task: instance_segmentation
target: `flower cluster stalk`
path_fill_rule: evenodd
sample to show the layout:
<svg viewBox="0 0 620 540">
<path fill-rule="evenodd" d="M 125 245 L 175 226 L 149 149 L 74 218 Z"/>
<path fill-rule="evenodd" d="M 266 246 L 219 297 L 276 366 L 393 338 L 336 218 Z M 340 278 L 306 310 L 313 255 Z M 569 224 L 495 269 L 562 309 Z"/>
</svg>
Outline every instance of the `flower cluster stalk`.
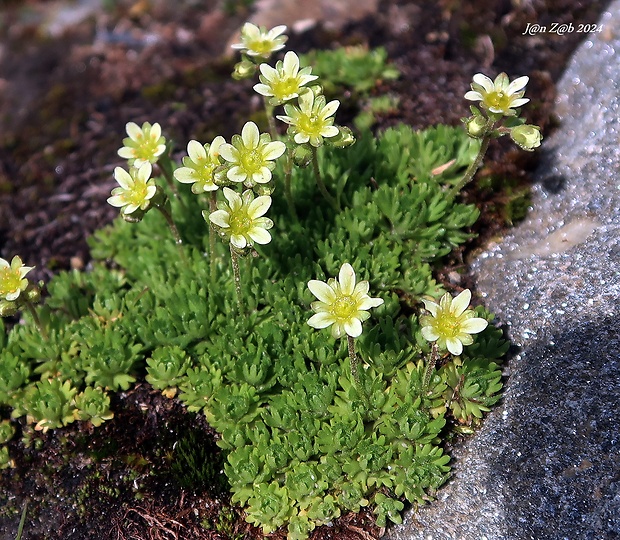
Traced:
<svg viewBox="0 0 620 540">
<path fill-rule="evenodd" d="M 187 210 L 187 207 L 184 202 L 180 196 L 179 192 L 170 172 L 167 167 L 163 164 L 161 158 L 158 163 L 159 168 L 167 183 L 174 196 L 179 203 L 183 210 Z"/>
<path fill-rule="evenodd" d="M 47 341 L 49 340 L 49 336 L 39 317 L 33 304 L 29 299 L 25 299 L 24 304 L 30 313 L 32 317 L 35 324 L 39 330 L 44 339 Z"/>
<path fill-rule="evenodd" d="M 484 128 L 484 136 L 481 143 L 480 148 L 473 162 L 469 166 L 461 179 L 448 191 L 447 196 L 448 200 L 452 201 L 456 196 L 473 178 L 478 169 L 481 165 L 484 157 L 488 149 L 491 138 L 491 134 L 495 126 L 496 121 L 492 118 L 489 118 Z"/>
<path fill-rule="evenodd" d="M 285 175 L 284 178 L 284 192 L 290 214 L 292 219 L 296 222 L 298 221 L 298 218 L 293 197 L 292 196 L 291 184 L 293 163 L 293 149 L 289 147 L 286 153 Z"/>
<path fill-rule="evenodd" d="M 216 232 L 213 226 L 209 223 L 209 240 L 210 272 L 210 276 L 211 284 L 215 286 L 217 269 L 216 260 Z M 209 205 L 210 213 L 214 213 L 217 209 L 216 202 L 217 200 L 216 191 L 210 192 Z"/>
<path fill-rule="evenodd" d="M 431 346 L 431 355 L 426 369 L 424 378 L 423 383 L 423 390 L 427 391 L 429 387 L 432 375 L 435 370 L 436 364 L 439 358 L 439 353 L 437 343 L 433 342 Z"/>
<path fill-rule="evenodd" d="M 317 150 L 316 146 L 310 146 L 312 153 L 312 163 L 314 174 L 318 189 L 335 211 L 339 211 L 340 207 L 338 202 L 328 191 L 322 179 L 319 166 Z"/>
<path fill-rule="evenodd" d="M 364 402 L 367 409 L 370 409 L 370 403 L 369 398 L 361 382 L 358 369 L 359 363 L 355 350 L 355 341 L 353 337 L 347 334 L 347 340 L 349 359 L 350 359 L 351 373 L 355 386 L 361 398 Z"/>
<path fill-rule="evenodd" d="M 234 280 L 238 306 L 240 314 L 244 313 L 245 309 L 244 304 L 242 297 L 240 272 L 238 255 L 231 241 L 229 245 L 230 249 Z"/>
<path fill-rule="evenodd" d="M 183 242 L 177 227 L 172 218 L 171 214 L 165 206 L 157 204 L 155 206 L 161 213 L 166 221 L 169 228 L 175 240 L 175 244 L 176 244 L 183 260 L 187 262 L 186 255 L 183 249 Z"/>
</svg>

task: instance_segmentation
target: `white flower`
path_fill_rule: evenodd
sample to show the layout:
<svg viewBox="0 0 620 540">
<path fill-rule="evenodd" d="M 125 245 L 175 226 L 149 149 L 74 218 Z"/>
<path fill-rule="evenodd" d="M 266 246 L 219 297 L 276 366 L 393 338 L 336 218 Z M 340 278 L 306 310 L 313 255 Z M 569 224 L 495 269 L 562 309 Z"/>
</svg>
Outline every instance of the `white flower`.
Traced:
<svg viewBox="0 0 620 540">
<path fill-rule="evenodd" d="M 521 106 L 528 102 L 529 98 L 523 98 L 525 91 L 524 89 L 530 79 L 526 76 L 520 77 L 511 82 L 506 73 L 500 73 L 493 81 L 485 75 L 478 73 L 473 77 L 473 81 L 471 85 L 472 90 L 467 92 L 464 97 L 469 100 L 474 101 L 481 101 L 481 106 L 492 113 L 507 116 L 513 116 L 517 113 L 513 109 Z"/>
<path fill-rule="evenodd" d="M 116 167 L 114 171 L 114 176 L 120 187 L 112 189 L 111 196 L 106 200 L 109 204 L 115 207 L 120 207 L 122 215 L 128 215 L 134 212 L 138 209 L 145 210 L 149 207 L 150 201 L 155 194 L 157 189 L 154 180 L 150 178 L 152 171 L 152 167 L 150 163 L 146 162 L 137 169 L 132 167 L 129 173 L 120 167 Z"/>
<path fill-rule="evenodd" d="M 333 116 L 340 105 L 339 100 L 334 100 L 326 104 L 326 98 L 322 95 L 315 97 L 314 92 L 309 91 L 301 94 L 298 99 L 299 107 L 288 104 L 284 106 L 286 115 L 276 116 L 282 121 L 290 125 L 289 131 L 297 144 L 309 143 L 316 148 L 323 144 L 323 138 L 330 138 L 339 134 L 339 129 L 333 125 L 334 120 Z"/>
<path fill-rule="evenodd" d="M 214 171 L 221 163 L 219 151 L 221 146 L 226 143 L 223 137 L 217 135 L 210 145 L 206 144 L 202 145 L 198 141 L 192 140 L 189 142 L 187 148 L 188 156 L 183 158 L 183 166 L 175 170 L 174 175 L 175 179 L 182 183 L 192 183 L 191 191 L 196 194 L 209 191 L 214 191 L 219 188 L 214 182 Z"/>
<path fill-rule="evenodd" d="M 422 336 L 429 341 L 436 341 L 438 346 L 443 349 L 447 348 L 450 353 L 457 356 L 462 353 L 464 345 L 470 345 L 474 342 L 471 334 L 479 333 L 487 327 L 488 323 L 485 319 L 476 317 L 474 311 L 468 309 L 471 299 L 471 290 L 465 289 L 453 299 L 449 293 L 444 294 L 438 304 L 427 300 L 423 300 L 426 309 L 431 313 L 420 318 Z"/>
<path fill-rule="evenodd" d="M 284 25 L 277 26 L 268 31 L 263 27 L 258 27 L 252 23 L 246 22 L 241 29 L 241 43 L 233 44 L 232 48 L 243 51 L 250 56 L 257 56 L 267 58 L 270 54 L 283 48 L 288 38 L 282 34 L 288 28 Z"/>
<path fill-rule="evenodd" d="M 225 143 L 220 146 L 220 156 L 232 165 L 227 172 L 227 178 L 233 182 L 244 182 L 246 187 L 252 187 L 256 184 L 268 183 L 272 177 L 272 171 L 275 167 L 274 160 L 280 157 L 285 152 L 286 146 L 282 141 L 271 141 L 270 135 L 266 133 L 260 134 L 259 130 L 254 122 L 247 122 L 243 127 L 241 135 L 233 135 L 231 144 Z"/>
<path fill-rule="evenodd" d="M 144 122 L 141 129 L 135 122 L 130 122 L 126 124 L 126 130 L 129 136 L 123 139 L 124 146 L 118 150 L 118 155 L 129 160 L 129 165 L 138 168 L 143 164 L 147 162 L 153 164 L 157 162 L 160 156 L 164 153 L 166 146 L 165 138 L 161 134 L 161 126 L 157 123 L 152 125 L 148 122 Z"/>
<path fill-rule="evenodd" d="M 270 104 L 275 106 L 286 102 L 292 99 L 297 98 L 304 89 L 302 87 L 318 78 L 316 75 L 311 75 L 311 67 L 306 67 L 300 70 L 299 67 L 299 58 L 294 52 L 290 51 L 286 53 L 283 61 L 277 61 L 275 68 L 263 63 L 259 67 L 261 73 L 260 78 L 261 83 L 255 85 L 254 88 L 256 92 L 266 97 L 270 97 Z"/>
<path fill-rule="evenodd" d="M 210 221 L 221 229 L 230 239 L 231 244 L 236 248 L 243 249 L 255 242 L 259 244 L 268 244 L 271 240 L 271 234 L 267 231 L 273 227 L 273 221 L 263 216 L 271 206 L 271 196 L 260 196 L 255 199 L 251 190 L 245 190 L 241 196 L 229 188 L 223 187 L 223 193 L 228 202 L 218 202 L 218 210 L 209 215 L 206 211 L 202 212 L 204 219 Z"/>
<path fill-rule="evenodd" d="M 25 277 L 27 273 L 31 271 L 34 267 L 26 267 L 19 256 L 14 256 L 10 263 L 4 259 L 0 257 L 0 298 L 11 302 L 15 300 L 20 296 L 21 292 L 25 291 L 28 285 L 28 281 Z"/>
<path fill-rule="evenodd" d="M 350 264 L 344 263 L 340 269 L 338 279 L 330 278 L 327 283 L 317 280 L 310 280 L 307 285 L 311 292 L 320 300 L 312 303 L 311 307 L 316 313 L 308 320 L 308 324 L 314 328 L 320 329 L 332 326 L 331 331 L 334 338 L 339 338 L 346 334 L 352 337 L 358 337 L 362 332 L 362 322 L 368 319 L 370 315 L 367 310 L 381 305 L 385 302 L 380 298 L 372 298 L 368 296 L 369 286 L 368 281 L 362 281 L 356 285 L 356 278 L 354 270 Z"/>
</svg>

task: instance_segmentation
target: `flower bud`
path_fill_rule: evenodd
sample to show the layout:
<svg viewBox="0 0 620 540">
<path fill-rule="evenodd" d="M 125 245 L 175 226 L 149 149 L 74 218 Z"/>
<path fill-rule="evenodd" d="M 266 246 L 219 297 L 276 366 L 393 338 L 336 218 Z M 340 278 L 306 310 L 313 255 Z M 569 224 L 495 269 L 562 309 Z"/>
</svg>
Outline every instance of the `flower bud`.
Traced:
<svg viewBox="0 0 620 540">
<path fill-rule="evenodd" d="M 268 183 L 264 184 L 256 184 L 253 189 L 255 193 L 259 196 L 269 196 L 273 193 L 274 189 L 273 181 Z"/>
<path fill-rule="evenodd" d="M 540 146 L 542 140 L 542 136 L 540 132 L 540 128 L 538 126 L 525 124 L 511 129 L 510 136 L 515 143 L 524 150 L 531 151 Z"/>
<path fill-rule="evenodd" d="M 137 223 L 141 222 L 146 212 L 146 211 L 142 210 L 138 208 L 138 209 L 133 212 L 130 214 L 125 214 L 121 212 L 121 215 L 124 220 L 129 223 Z"/>
<path fill-rule="evenodd" d="M 0 303 L 0 317 L 7 317 L 15 315 L 17 313 L 18 309 L 17 303 L 13 301 L 1 300 Z"/>
<path fill-rule="evenodd" d="M 303 145 L 296 146 L 293 151 L 293 160 L 296 165 L 304 168 L 308 166 L 312 160 L 312 152 L 308 144 L 301 144 Z"/>
<path fill-rule="evenodd" d="M 337 126 L 339 130 L 339 134 L 337 136 L 329 138 L 327 142 L 331 145 L 338 148 L 345 148 L 352 145 L 356 142 L 355 136 L 350 128 L 342 126 Z"/>
<path fill-rule="evenodd" d="M 41 297 L 41 290 L 39 286 L 32 284 L 30 284 L 28 289 L 27 289 L 25 293 L 26 297 L 29 301 L 33 303 L 37 303 L 40 301 Z"/>
<path fill-rule="evenodd" d="M 243 60 L 235 65 L 234 70 L 232 74 L 233 79 L 238 80 L 247 79 L 253 77 L 256 71 L 256 65 L 252 62 L 247 60 Z"/>
<path fill-rule="evenodd" d="M 474 116 L 464 120 L 467 132 L 470 137 L 477 139 L 483 138 L 486 134 L 486 130 L 487 120 L 483 116 L 475 115 Z"/>
</svg>

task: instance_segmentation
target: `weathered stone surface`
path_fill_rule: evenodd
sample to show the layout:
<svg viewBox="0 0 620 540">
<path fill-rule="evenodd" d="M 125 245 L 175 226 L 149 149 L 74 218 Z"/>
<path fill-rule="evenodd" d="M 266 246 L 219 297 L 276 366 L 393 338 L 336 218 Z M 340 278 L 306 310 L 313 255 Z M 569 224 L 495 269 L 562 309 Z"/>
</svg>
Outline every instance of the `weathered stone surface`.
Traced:
<svg viewBox="0 0 620 540">
<path fill-rule="evenodd" d="M 395 540 L 605 539 L 620 538 L 620 231 L 620 2 L 614 1 L 601 20 L 602 32 L 589 35 L 574 57 L 560 84 L 557 111 L 562 121 L 560 129 L 544 143 L 545 156 L 538 172 L 531 214 L 509 237 L 490 247 L 474 264 L 479 291 L 521 350 L 510 359 L 504 401 L 487 419 L 481 431 L 456 452 L 454 479 L 438 493 L 439 501 L 408 516 L 405 524 L 388 531 L 387 538 Z"/>
</svg>

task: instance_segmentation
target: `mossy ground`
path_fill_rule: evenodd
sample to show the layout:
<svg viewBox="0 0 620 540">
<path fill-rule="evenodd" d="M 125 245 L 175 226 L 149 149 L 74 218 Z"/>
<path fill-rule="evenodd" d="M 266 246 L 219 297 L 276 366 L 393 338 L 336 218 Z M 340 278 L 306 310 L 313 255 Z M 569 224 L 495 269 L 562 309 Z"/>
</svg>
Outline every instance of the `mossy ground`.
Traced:
<svg viewBox="0 0 620 540">
<path fill-rule="evenodd" d="M 5 258 L 17 253 L 45 280 L 56 270 L 89 263 L 86 237 L 117 215 L 105 201 L 113 184 L 111 173 L 126 121 L 160 121 L 177 141 L 223 135 L 229 138 L 245 120 L 258 113 L 259 105 L 248 99 L 252 85 L 229 80 L 232 63 L 218 58 L 220 46 L 243 21 L 245 13 L 221 13 L 213 10 L 197 14 L 194 7 L 130 14 L 128 3 L 117 2 L 103 19 L 104 29 L 130 28 L 138 41 L 152 31 L 164 37 L 152 47 L 108 40 L 103 46 L 94 41 L 95 26 L 91 20 L 69 30 L 62 39 L 43 38 L 12 11 L 2 15 L 7 51 L 0 65 L 0 76 L 5 81 L 0 109 L 0 254 Z M 0 538 L 13 540 L 23 503 L 29 501 L 26 529 L 28 539 L 183 539 L 250 538 L 258 535 L 228 504 L 228 496 L 221 488 L 217 454 L 212 455 L 214 482 L 205 488 L 202 482 L 211 469 L 204 462 L 194 489 L 189 478 L 179 470 L 177 448 L 199 428 L 209 449 L 215 445 L 202 416 L 192 415 L 143 383 L 114 398 L 115 419 L 92 432 L 76 427 L 37 436 L 29 450 L 15 442 L 10 446 L 18 466 L 0 476 Z M 307 48 L 361 43 L 384 47 L 403 75 L 396 81 L 384 81 L 372 93 L 398 96 L 399 107 L 377 116 L 376 130 L 402 121 L 419 128 L 440 122 L 455 125 L 468 110 L 462 97 L 474 73 L 508 71 L 512 76 L 530 74 L 528 94 L 536 105 L 527 119 L 551 129 L 555 81 L 581 35 L 522 37 L 527 21 L 594 22 L 606 2 L 556 2 L 552 12 L 529 1 L 519 10 L 487 0 L 433 3 L 385 1 L 377 17 L 353 24 L 337 35 L 316 30 L 289 41 L 289 48 L 303 53 Z M 527 173 L 536 158 L 495 144 L 480 175 L 488 179 L 464 195 L 482 208 L 482 218 L 476 226 L 480 238 L 458 251 L 438 277 L 454 281 L 456 268 L 461 287 L 470 284 L 465 265 L 468 252 L 518 218 L 523 199 L 516 194 L 528 186 Z M 380 535 L 372 516 L 363 513 L 339 518 L 332 527 L 316 530 L 312 538 L 368 539 Z M 196 39 L 181 43 L 172 36 L 181 28 L 190 31 Z M 409 16 L 409 30 L 399 32 L 396 17 Z M 505 185 L 500 179 L 509 178 L 509 190 L 488 190 L 489 183 Z M 353 118 L 357 105 L 350 101 L 341 108 Z M 208 461 L 202 456 L 186 456 L 182 459 Z"/>
</svg>

